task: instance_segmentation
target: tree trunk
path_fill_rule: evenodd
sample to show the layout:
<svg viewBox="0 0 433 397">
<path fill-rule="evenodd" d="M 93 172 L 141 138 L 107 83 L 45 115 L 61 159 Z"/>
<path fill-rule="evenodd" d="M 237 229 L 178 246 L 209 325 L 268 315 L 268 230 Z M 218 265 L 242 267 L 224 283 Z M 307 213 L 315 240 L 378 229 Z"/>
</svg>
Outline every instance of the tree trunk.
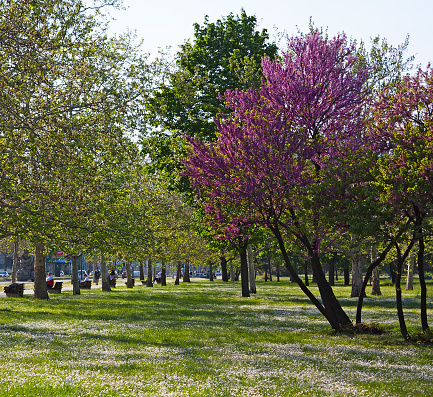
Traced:
<svg viewBox="0 0 433 397">
<path fill-rule="evenodd" d="M 125 267 L 126 269 L 126 274 L 127 278 L 126 285 L 127 288 L 133 288 L 134 284 L 133 283 L 131 271 L 131 264 L 127 262 Z"/>
<path fill-rule="evenodd" d="M 220 257 L 220 262 L 222 273 L 222 281 L 224 282 L 228 282 L 227 262 L 227 261 L 224 255 Z"/>
<path fill-rule="evenodd" d="M 210 260 L 208 261 L 209 267 L 209 279 L 210 281 L 214 281 L 213 276 L 212 261 Z"/>
<path fill-rule="evenodd" d="M 302 281 L 293 267 L 291 263 L 285 247 L 283 239 L 281 234 L 277 226 L 271 228 L 277 240 L 287 269 L 293 277 L 294 283 L 295 281 L 310 300 L 328 321 L 334 330 L 340 330 L 341 326 L 333 314 L 327 309 L 322 304 L 312 293 L 306 286 Z M 349 324 L 351 325 L 350 319 Z M 327 282 L 325 278 L 326 284 Z M 314 273 L 314 266 L 313 271 Z"/>
<path fill-rule="evenodd" d="M 174 284 L 177 285 L 179 285 L 180 281 L 181 273 L 181 261 L 178 261 L 177 268 L 176 279 Z"/>
<path fill-rule="evenodd" d="M 229 260 L 230 264 L 230 281 L 233 282 L 235 281 L 235 276 L 233 266 L 233 260 L 231 259 Z"/>
<path fill-rule="evenodd" d="M 80 295 L 80 288 L 79 284 L 80 280 L 78 278 L 78 259 L 77 261 L 78 256 L 74 254 L 73 253 L 71 260 L 71 283 L 73 287 L 73 295 Z"/>
<path fill-rule="evenodd" d="M 305 285 L 308 286 L 309 286 L 308 269 L 308 263 L 307 259 L 304 263 L 304 271 Z"/>
<path fill-rule="evenodd" d="M 328 322 L 329 320 L 332 327 L 334 323 L 339 325 L 334 329 L 338 330 L 342 327 L 349 327 L 353 325 L 351 321 L 341 306 L 341 305 L 335 296 L 331 287 L 326 279 L 326 276 L 321 266 L 319 257 L 317 253 L 310 252 L 313 274 L 315 274 L 316 281 L 319 289 L 323 304 L 328 314 Z"/>
<path fill-rule="evenodd" d="M 247 246 L 247 255 L 248 267 L 249 285 L 249 289 L 250 293 L 256 293 L 255 274 L 255 269 L 253 257 L 252 246 L 253 245 L 249 244 Z"/>
<path fill-rule="evenodd" d="M 272 282 L 272 263 L 270 255 L 268 257 L 268 264 L 269 268 L 268 266 L 269 276 L 269 281 Z"/>
<path fill-rule="evenodd" d="M 167 285 L 166 276 L 166 265 L 164 260 L 162 261 L 161 278 L 161 286 L 165 286 Z"/>
<path fill-rule="evenodd" d="M 241 264 L 241 279 L 242 297 L 248 297 L 250 296 L 249 287 L 248 266 L 247 251 L 246 245 L 242 244 L 239 247 L 240 260 Z"/>
<path fill-rule="evenodd" d="M 147 264 L 147 279 L 146 286 L 149 287 L 153 287 L 152 269 L 151 259 L 149 258 L 148 257 Z"/>
<path fill-rule="evenodd" d="M 268 280 L 268 276 L 269 262 L 269 255 L 266 260 L 267 261 L 264 261 L 265 278 L 265 282 L 269 281 Z"/>
<path fill-rule="evenodd" d="M 372 290 L 371 294 L 379 296 L 383 294 L 381 294 L 380 284 L 380 280 L 379 267 L 377 266 L 373 269 L 372 276 Z M 374 263 L 377 259 L 377 251 L 376 247 L 371 246 L 371 263 Z"/>
<path fill-rule="evenodd" d="M 278 261 L 276 264 L 276 270 L 277 282 L 280 282 L 280 264 Z M 272 282 L 272 278 L 271 276 L 271 280 Z"/>
<path fill-rule="evenodd" d="M 404 261 L 406 260 L 407 255 L 401 256 L 401 253 L 397 243 L 396 242 L 397 254 L 398 252 L 397 259 L 397 268 L 395 281 L 396 297 L 396 303 L 399 322 L 400 328 L 401 333 L 404 339 L 408 341 L 411 339 L 408 333 L 404 317 L 402 300 L 401 281 L 401 275 Z M 405 254 L 410 252 L 406 250 Z"/>
<path fill-rule="evenodd" d="M 183 278 L 183 282 L 185 283 L 189 283 L 190 281 L 189 268 L 190 270 L 189 260 L 185 260 L 185 266 Z"/>
<path fill-rule="evenodd" d="M 335 267 L 334 263 L 330 263 L 328 272 L 329 276 L 329 284 L 330 286 L 334 286 L 335 285 L 334 278 L 335 271 Z"/>
<path fill-rule="evenodd" d="M 395 272 L 395 265 L 392 261 L 389 265 L 389 270 L 392 283 L 393 284 L 395 284 L 396 273 Z"/>
<path fill-rule="evenodd" d="M 141 260 L 139 263 L 139 270 L 140 278 L 139 276 L 140 281 L 144 281 L 144 270 L 143 263 Z"/>
<path fill-rule="evenodd" d="M 344 279 L 344 284 L 345 286 L 349 286 L 350 284 L 350 278 L 349 271 L 348 267 L 345 267 L 343 271 Z"/>
<path fill-rule="evenodd" d="M 34 299 L 43 299 L 47 300 L 48 296 L 46 280 L 45 260 L 44 249 L 44 245 L 37 243 L 35 249 L 34 275 Z"/>
<path fill-rule="evenodd" d="M 413 290 L 413 273 L 415 261 L 415 257 L 413 253 L 411 252 L 409 256 L 409 259 L 407 265 L 407 270 L 406 287 L 406 291 L 411 290 Z"/>
<path fill-rule="evenodd" d="M 108 272 L 106 264 L 105 257 L 103 253 L 101 253 L 101 269 L 100 267 L 101 277 L 102 291 L 111 291 L 111 288 L 109 284 Z"/>
<path fill-rule="evenodd" d="M 13 260 L 12 269 L 12 273 L 11 277 L 12 283 L 16 283 L 17 281 L 17 272 L 19 256 L 18 255 L 19 245 L 18 238 L 15 238 L 14 243 Z"/>
<path fill-rule="evenodd" d="M 419 246 L 418 255 L 417 265 L 418 269 L 421 293 L 420 300 L 421 324 L 424 332 L 429 329 L 428 323 L 427 312 L 427 290 L 425 281 L 424 268 L 424 255 L 425 247 L 423 235 L 421 230 L 420 237 L 418 241 Z"/>
<path fill-rule="evenodd" d="M 361 292 L 363 280 L 363 267 L 364 263 L 361 254 L 358 252 L 353 254 L 352 258 L 352 284 L 351 297 L 359 297 Z"/>
</svg>

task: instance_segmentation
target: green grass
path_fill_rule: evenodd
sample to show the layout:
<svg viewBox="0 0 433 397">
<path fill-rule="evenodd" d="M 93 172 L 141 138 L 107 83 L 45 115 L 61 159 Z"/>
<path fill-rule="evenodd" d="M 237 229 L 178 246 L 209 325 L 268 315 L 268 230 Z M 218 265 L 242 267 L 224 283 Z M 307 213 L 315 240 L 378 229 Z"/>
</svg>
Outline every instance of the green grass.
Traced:
<svg viewBox="0 0 433 397">
<path fill-rule="evenodd" d="M 395 307 L 393 287 L 385 279 L 382 285 L 383 296 L 366 298 L 363 322 L 377 321 L 386 326 L 390 333 L 379 336 L 334 334 L 325 320 L 296 287 L 285 280 L 280 283 L 258 281 L 256 295 L 250 298 L 240 298 L 240 284 L 193 279 L 193 283 L 150 288 L 140 285 L 131 290 L 122 286 L 109 293 L 104 293 L 99 289 L 86 290 L 76 297 L 68 290 L 59 295 L 50 295 L 49 301 L 35 301 L 30 294 L 22 298 L 0 298 L 0 335 L 3 346 L 0 368 L 0 396 L 210 396 L 214 397 L 249 396 L 433 396 L 433 352 L 431 347 L 405 343 L 399 333 Z M 405 312 L 409 330 L 419 329 L 419 292 L 417 285 L 414 291 L 404 292 Z M 334 289 L 350 316 L 354 319 L 357 299 L 350 297 L 350 288 L 339 285 Z M 433 304 L 430 292 L 428 305 L 430 316 Z"/>
</svg>

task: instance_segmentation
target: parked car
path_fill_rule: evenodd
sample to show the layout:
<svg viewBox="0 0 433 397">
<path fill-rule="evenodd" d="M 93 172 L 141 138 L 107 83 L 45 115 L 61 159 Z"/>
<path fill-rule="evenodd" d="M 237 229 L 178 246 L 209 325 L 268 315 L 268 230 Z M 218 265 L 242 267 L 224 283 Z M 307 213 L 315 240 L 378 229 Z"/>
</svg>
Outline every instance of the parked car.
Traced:
<svg viewBox="0 0 433 397">
<path fill-rule="evenodd" d="M 9 273 L 6 271 L 0 271 L 0 277 L 9 277 Z"/>
<path fill-rule="evenodd" d="M 207 278 L 207 275 L 204 273 L 195 273 L 195 277 L 202 278 Z"/>
<path fill-rule="evenodd" d="M 134 271 L 133 274 L 133 278 L 139 278 L 140 276 L 140 271 Z"/>
</svg>

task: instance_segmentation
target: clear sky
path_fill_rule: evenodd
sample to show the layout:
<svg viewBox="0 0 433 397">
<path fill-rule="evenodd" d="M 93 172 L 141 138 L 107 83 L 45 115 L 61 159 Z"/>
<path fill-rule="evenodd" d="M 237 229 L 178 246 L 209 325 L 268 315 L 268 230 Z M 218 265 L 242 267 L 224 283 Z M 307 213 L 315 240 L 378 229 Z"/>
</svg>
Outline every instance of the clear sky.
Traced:
<svg viewBox="0 0 433 397">
<path fill-rule="evenodd" d="M 143 50 L 155 56 L 159 47 L 171 46 L 174 51 L 187 39 L 193 37 L 193 26 L 195 22 L 203 24 L 205 14 L 209 16 L 209 21 L 213 22 L 231 12 L 238 15 L 243 7 L 249 16 L 255 14 L 259 22 L 259 28 L 266 28 L 271 38 L 276 38 L 276 31 L 294 35 L 299 30 L 306 33 L 311 17 L 316 27 L 327 28 L 330 36 L 343 31 L 350 37 L 369 43 L 371 37 L 379 35 L 387 39 L 389 43 L 395 46 L 403 42 L 408 33 L 410 40 L 408 55 L 416 55 L 415 63 L 425 67 L 429 61 L 433 61 L 433 0 L 225 0 L 124 0 L 127 11 L 111 12 L 116 19 L 111 25 L 113 32 L 122 32 L 128 29 L 136 30 L 138 36 L 144 40 Z"/>
</svg>

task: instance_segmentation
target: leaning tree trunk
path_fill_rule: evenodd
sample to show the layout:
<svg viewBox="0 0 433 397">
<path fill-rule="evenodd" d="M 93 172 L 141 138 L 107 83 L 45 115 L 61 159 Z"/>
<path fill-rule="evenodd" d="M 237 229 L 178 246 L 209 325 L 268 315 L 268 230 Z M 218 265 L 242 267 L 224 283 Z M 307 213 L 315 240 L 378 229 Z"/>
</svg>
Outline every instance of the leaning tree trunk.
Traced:
<svg viewBox="0 0 433 397">
<path fill-rule="evenodd" d="M 190 270 L 190 266 L 189 261 L 187 258 L 185 261 L 185 266 L 183 278 L 183 282 L 185 283 L 189 283 L 190 281 L 190 276 L 189 274 Z"/>
<path fill-rule="evenodd" d="M 239 247 L 240 260 L 241 264 L 241 279 L 242 297 L 250 297 L 249 283 L 248 268 L 247 249 L 245 245 L 241 244 Z"/>
<path fill-rule="evenodd" d="M 15 238 L 14 243 L 13 262 L 12 269 L 12 273 L 11 277 L 12 279 L 12 283 L 16 283 L 17 279 L 17 270 L 19 257 L 18 254 L 19 245 L 18 238 Z"/>
<path fill-rule="evenodd" d="M 44 248 L 44 244 L 36 244 L 35 251 L 34 276 L 34 299 L 48 299 L 48 294 L 46 281 L 46 277 Z"/>
<path fill-rule="evenodd" d="M 373 269 L 372 276 L 372 290 L 371 294 L 379 296 L 383 294 L 381 294 L 380 284 L 380 280 L 379 267 L 377 266 Z M 371 263 L 375 262 L 377 258 L 377 251 L 376 247 L 371 246 Z"/>
<path fill-rule="evenodd" d="M 78 256 L 73 254 L 72 256 L 71 265 L 71 281 L 73 288 L 73 295 L 80 295 L 80 284 L 79 286 L 80 281 L 78 278 Z"/>
<path fill-rule="evenodd" d="M 127 262 L 126 265 L 126 274 L 127 278 L 126 285 L 127 288 L 133 288 L 134 284 L 133 283 L 131 271 L 131 264 Z"/>
<path fill-rule="evenodd" d="M 224 282 L 228 282 L 227 264 L 227 260 L 223 254 L 220 258 L 220 262 L 222 273 L 222 281 Z"/>
<path fill-rule="evenodd" d="M 147 263 L 147 279 L 146 286 L 149 287 L 153 287 L 152 271 L 152 267 L 151 260 L 152 259 L 148 258 Z"/>
<path fill-rule="evenodd" d="M 179 285 L 180 281 L 181 273 L 181 261 L 178 261 L 177 268 L 175 283 L 173 284 L 178 285 Z"/>
<path fill-rule="evenodd" d="M 406 291 L 411 290 L 413 290 L 413 273 L 415 261 L 415 257 L 413 253 L 410 253 L 409 258 L 407 265 L 407 269 L 406 286 Z"/>
<path fill-rule="evenodd" d="M 102 252 L 101 254 L 101 268 L 100 266 L 101 277 L 102 291 L 111 291 L 111 288 L 109 282 L 108 272 L 106 263 L 105 256 Z"/>
<path fill-rule="evenodd" d="M 322 268 L 319 257 L 317 253 L 309 252 L 312 257 L 312 269 L 315 276 L 316 280 L 324 307 L 328 314 L 328 322 L 330 318 L 332 322 L 331 325 L 337 323 L 338 327 L 333 329 L 340 330 L 343 326 L 343 328 L 352 326 L 352 322 L 341 306 L 341 305 L 335 296 L 333 291 L 327 280 Z"/>
<path fill-rule="evenodd" d="M 249 289 L 250 293 L 256 293 L 255 272 L 254 260 L 253 258 L 252 245 L 248 243 L 247 248 L 247 255 L 248 267 L 249 285 Z"/>
</svg>

